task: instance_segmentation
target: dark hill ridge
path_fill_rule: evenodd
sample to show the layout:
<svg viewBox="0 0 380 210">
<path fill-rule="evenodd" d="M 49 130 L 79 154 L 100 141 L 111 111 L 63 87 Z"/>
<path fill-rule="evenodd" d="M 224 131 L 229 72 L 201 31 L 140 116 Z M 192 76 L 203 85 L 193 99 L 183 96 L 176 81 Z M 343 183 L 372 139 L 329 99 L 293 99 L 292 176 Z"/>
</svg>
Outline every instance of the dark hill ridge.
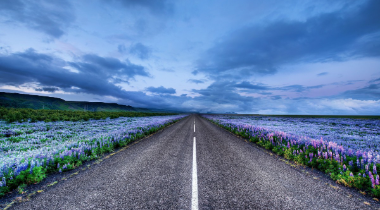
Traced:
<svg viewBox="0 0 380 210">
<path fill-rule="evenodd" d="M 130 106 L 113 103 L 94 102 L 68 101 L 63 100 L 63 99 L 45 96 L 32 95 L 26 94 L 12 93 L 0 92 L 0 107 L 15 108 L 29 108 L 36 109 L 59 110 L 77 110 L 84 111 L 82 110 L 93 111 L 116 111 L 149 112 L 153 111 L 145 108 L 137 108 Z"/>
</svg>

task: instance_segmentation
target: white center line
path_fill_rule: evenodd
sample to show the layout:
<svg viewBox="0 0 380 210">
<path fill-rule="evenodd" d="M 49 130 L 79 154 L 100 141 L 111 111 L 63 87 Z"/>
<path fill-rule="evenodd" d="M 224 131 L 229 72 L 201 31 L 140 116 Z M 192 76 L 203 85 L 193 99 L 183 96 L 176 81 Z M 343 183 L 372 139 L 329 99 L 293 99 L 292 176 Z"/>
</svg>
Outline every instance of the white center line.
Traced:
<svg viewBox="0 0 380 210">
<path fill-rule="evenodd" d="M 197 171 L 196 154 L 196 137 L 194 137 L 193 148 L 193 158 L 192 175 L 192 210 L 198 210 L 198 194 L 197 177 Z"/>
<path fill-rule="evenodd" d="M 195 123 L 194 125 L 194 133 L 195 131 Z"/>
</svg>

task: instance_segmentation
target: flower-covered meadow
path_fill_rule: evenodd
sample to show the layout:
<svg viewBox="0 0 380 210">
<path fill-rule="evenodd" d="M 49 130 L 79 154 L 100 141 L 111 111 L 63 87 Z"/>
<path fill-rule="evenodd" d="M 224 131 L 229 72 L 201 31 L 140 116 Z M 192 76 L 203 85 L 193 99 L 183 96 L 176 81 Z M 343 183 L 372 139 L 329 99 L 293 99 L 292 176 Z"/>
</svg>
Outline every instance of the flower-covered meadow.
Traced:
<svg viewBox="0 0 380 210">
<path fill-rule="evenodd" d="M 0 197 L 6 193 L 22 185 L 40 182 L 48 173 L 60 172 L 72 169 L 80 165 L 85 161 L 95 159 L 100 155 L 126 145 L 130 142 L 155 132 L 164 127 L 186 116 L 184 115 L 171 115 L 169 116 L 135 117 L 122 117 L 115 119 L 95 120 L 75 122 L 70 121 L 25 123 L 12 123 L 0 122 Z"/>
</svg>

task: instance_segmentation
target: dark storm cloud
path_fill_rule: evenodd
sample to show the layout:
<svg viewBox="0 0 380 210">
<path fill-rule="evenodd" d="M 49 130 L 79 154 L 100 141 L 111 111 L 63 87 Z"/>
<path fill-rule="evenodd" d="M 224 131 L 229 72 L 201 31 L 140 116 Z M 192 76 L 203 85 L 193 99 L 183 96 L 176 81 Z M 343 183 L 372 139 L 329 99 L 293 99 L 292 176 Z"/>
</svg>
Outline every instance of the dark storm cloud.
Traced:
<svg viewBox="0 0 380 210">
<path fill-rule="evenodd" d="M 376 78 L 378 79 L 371 80 L 370 82 L 380 82 L 380 78 Z"/>
<path fill-rule="evenodd" d="M 150 87 L 146 88 L 146 90 L 152 93 L 161 94 L 175 94 L 176 92 L 177 91 L 173 88 L 166 88 L 162 86 L 158 87 Z"/>
<path fill-rule="evenodd" d="M 336 61 L 345 60 L 353 57 L 380 56 L 380 20 L 380 13 L 378 8 L 380 8 L 380 1 L 374 0 L 370 0 L 355 8 L 343 9 L 345 10 L 322 14 L 310 18 L 304 21 L 295 21 L 279 20 L 261 26 L 255 25 L 250 25 L 234 32 L 219 41 L 213 47 L 206 51 L 202 59 L 198 60 L 196 69 L 193 74 L 201 72 L 220 77 L 221 73 L 233 72 L 241 77 L 252 74 L 272 74 L 276 72 L 278 67 L 284 64 L 289 64 L 301 62 L 313 62 Z"/>
<path fill-rule="evenodd" d="M 205 89 L 197 90 L 192 91 L 201 95 L 201 96 L 196 97 L 195 100 L 202 104 L 206 105 L 202 111 L 206 112 L 218 108 L 214 105 L 222 106 L 220 107 L 234 105 L 240 110 L 245 110 L 250 109 L 257 100 L 256 98 L 245 96 L 243 96 L 236 92 L 236 88 L 234 88 L 232 83 L 227 81 L 218 81 L 213 83 Z M 207 109 L 206 103 L 210 106 Z"/>
<path fill-rule="evenodd" d="M 122 62 L 118 59 L 110 57 L 102 57 L 93 54 L 89 54 L 82 56 L 82 62 L 68 62 L 68 64 L 83 73 L 90 74 L 95 76 L 99 76 L 105 78 L 114 78 L 123 79 L 127 81 L 131 78 L 133 78 L 138 75 L 141 76 L 149 76 L 149 73 L 141 66 L 133 64 L 128 61 Z"/>
<path fill-rule="evenodd" d="M 148 59 L 151 53 L 151 49 L 148 47 L 140 43 L 135 43 L 137 44 L 131 45 L 129 52 L 135 55 L 141 59 Z"/>
<path fill-rule="evenodd" d="M 177 110 L 181 108 L 177 105 L 189 99 L 185 96 L 180 97 L 171 95 L 177 92 L 172 88 L 149 88 L 156 93 L 163 93 L 150 96 L 140 91 L 127 91 L 116 85 L 114 81 L 127 81 L 138 76 L 148 77 L 149 73 L 141 66 L 133 64 L 128 61 L 123 62 L 117 59 L 97 56 L 93 54 L 83 55 L 78 62 L 67 62 L 51 55 L 38 53 L 32 49 L 26 50 L 28 51 L 6 55 L 0 55 L 0 85 L 6 85 L 18 87 L 32 87 L 39 91 L 53 92 L 59 90 L 68 93 L 80 93 L 91 94 L 95 96 L 112 96 L 118 99 L 118 103 L 131 105 L 139 107 L 150 107 L 169 108 L 172 110 Z M 66 69 L 67 66 L 77 69 L 78 73 Z"/>
<path fill-rule="evenodd" d="M 72 7 L 69 2 L 65 0 L 59 1 L 39 0 L 35 1 L 19 0 L 0 0 L 0 16 L 4 17 L 10 24 L 20 23 L 28 27 L 42 32 L 47 34 L 52 37 L 57 38 L 61 37 L 65 32 L 68 27 L 75 19 L 74 11 Z"/>
<path fill-rule="evenodd" d="M 247 89 L 256 90 L 267 90 L 272 89 L 268 87 L 263 85 L 253 84 L 252 84 L 248 82 L 244 81 L 238 84 L 234 85 L 234 87 Z"/>
<path fill-rule="evenodd" d="M 277 88 L 273 88 L 276 90 L 289 91 L 297 92 L 301 92 L 308 91 L 312 89 L 316 89 L 324 87 L 324 85 L 309 86 L 297 85 L 289 85 L 291 86 L 286 86 Z"/>
<path fill-rule="evenodd" d="M 40 88 L 37 88 L 34 90 L 38 91 L 42 91 L 49 92 L 53 93 L 59 90 L 59 88 L 55 87 L 44 87 Z"/>
<path fill-rule="evenodd" d="M 273 87 L 263 84 L 254 84 L 246 81 L 238 82 L 239 83 L 223 80 L 215 81 L 215 82 L 203 89 L 194 89 L 191 91 L 201 95 L 191 99 L 198 104 L 198 111 L 203 112 L 217 112 L 221 113 L 232 110 L 239 112 L 244 112 L 257 113 L 263 110 L 267 110 L 266 113 L 277 113 L 281 111 L 284 113 L 307 113 L 307 110 L 299 109 L 301 110 L 294 110 L 294 107 L 298 107 L 299 100 L 284 99 L 284 97 L 280 95 L 273 95 L 272 91 L 283 91 L 300 92 L 309 91 L 309 90 L 323 87 L 322 85 L 316 86 L 308 86 L 296 85 L 277 87 Z M 242 95 L 252 93 L 260 94 L 262 96 L 255 97 Z M 310 107 L 306 104 L 309 99 L 304 99 L 302 102 L 304 107 Z M 279 101 L 273 104 L 273 100 Z"/>
<path fill-rule="evenodd" d="M 205 82 L 202 80 L 193 79 L 189 79 L 188 82 L 197 84 L 201 84 Z"/>
<path fill-rule="evenodd" d="M 111 58 L 106 58 L 95 55 L 84 55 L 79 62 L 68 62 L 50 55 L 37 53 L 32 48 L 24 52 L 7 55 L 0 55 L 0 84 L 13 86 L 17 87 L 31 83 L 37 84 L 43 91 L 43 87 L 58 88 L 66 92 L 83 93 L 105 96 L 107 95 L 119 98 L 127 97 L 130 94 L 111 82 L 115 77 L 125 80 L 132 79 L 136 76 L 148 76 L 149 74 L 143 67 L 127 62 L 122 62 L 117 59 Z M 71 72 L 63 67 L 70 66 L 77 69 L 80 73 Z"/>
<path fill-rule="evenodd" d="M 380 100 L 380 83 L 377 84 L 371 84 L 363 88 L 358 89 L 354 90 L 350 90 L 345 92 L 337 97 L 350 98 L 361 100 Z"/>
<path fill-rule="evenodd" d="M 229 87 L 232 87 L 244 89 L 255 91 L 255 90 L 262 91 L 278 90 L 283 91 L 302 92 L 312 90 L 310 89 L 315 89 L 323 87 L 325 85 L 309 86 L 297 85 L 293 85 L 278 87 L 271 87 L 266 85 L 260 84 L 253 84 L 249 82 L 245 81 L 243 81 L 243 82 L 235 84 L 232 83 L 232 81 L 229 85 Z M 267 92 L 262 92 L 265 94 L 267 94 Z M 249 91 L 244 91 L 247 92 Z"/>
<path fill-rule="evenodd" d="M 114 2 L 119 4 L 127 8 L 134 8 L 139 7 L 148 9 L 152 14 L 160 15 L 165 14 L 171 14 L 173 11 L 173 6 L 169 0 L 114 0 L 108 1 L 108 0 L 104 2 Z"/>
</svg>

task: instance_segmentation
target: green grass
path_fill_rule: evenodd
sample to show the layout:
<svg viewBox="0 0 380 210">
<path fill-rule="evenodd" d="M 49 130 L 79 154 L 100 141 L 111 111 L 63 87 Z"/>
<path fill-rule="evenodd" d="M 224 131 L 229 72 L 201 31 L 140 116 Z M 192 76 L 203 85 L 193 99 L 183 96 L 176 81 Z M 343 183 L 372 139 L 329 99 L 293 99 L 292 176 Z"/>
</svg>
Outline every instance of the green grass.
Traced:
<svg viewBox="0 0 380 210">
<path fill-rule="evenodd" d="M 26 108 L 8 108 L 0 107 L 0 119 L 9 122 L 7 123 L 18 122 L 32 122 L 43 121 L 47 122 L 58 121 L 87 121 L 91 119 L 95 119 L 96 120 L 109 118 L 113 119 L 121 117 L 139 117 L 154 116 L 173 115 L 173 113 L 166 113 L 144 112 L 133 112 L 123 111 L 115 112 L 99 111 L 95 112 L 85 111 L 77 111 L 55 110 L 38 110 Z"/>
</svg>

